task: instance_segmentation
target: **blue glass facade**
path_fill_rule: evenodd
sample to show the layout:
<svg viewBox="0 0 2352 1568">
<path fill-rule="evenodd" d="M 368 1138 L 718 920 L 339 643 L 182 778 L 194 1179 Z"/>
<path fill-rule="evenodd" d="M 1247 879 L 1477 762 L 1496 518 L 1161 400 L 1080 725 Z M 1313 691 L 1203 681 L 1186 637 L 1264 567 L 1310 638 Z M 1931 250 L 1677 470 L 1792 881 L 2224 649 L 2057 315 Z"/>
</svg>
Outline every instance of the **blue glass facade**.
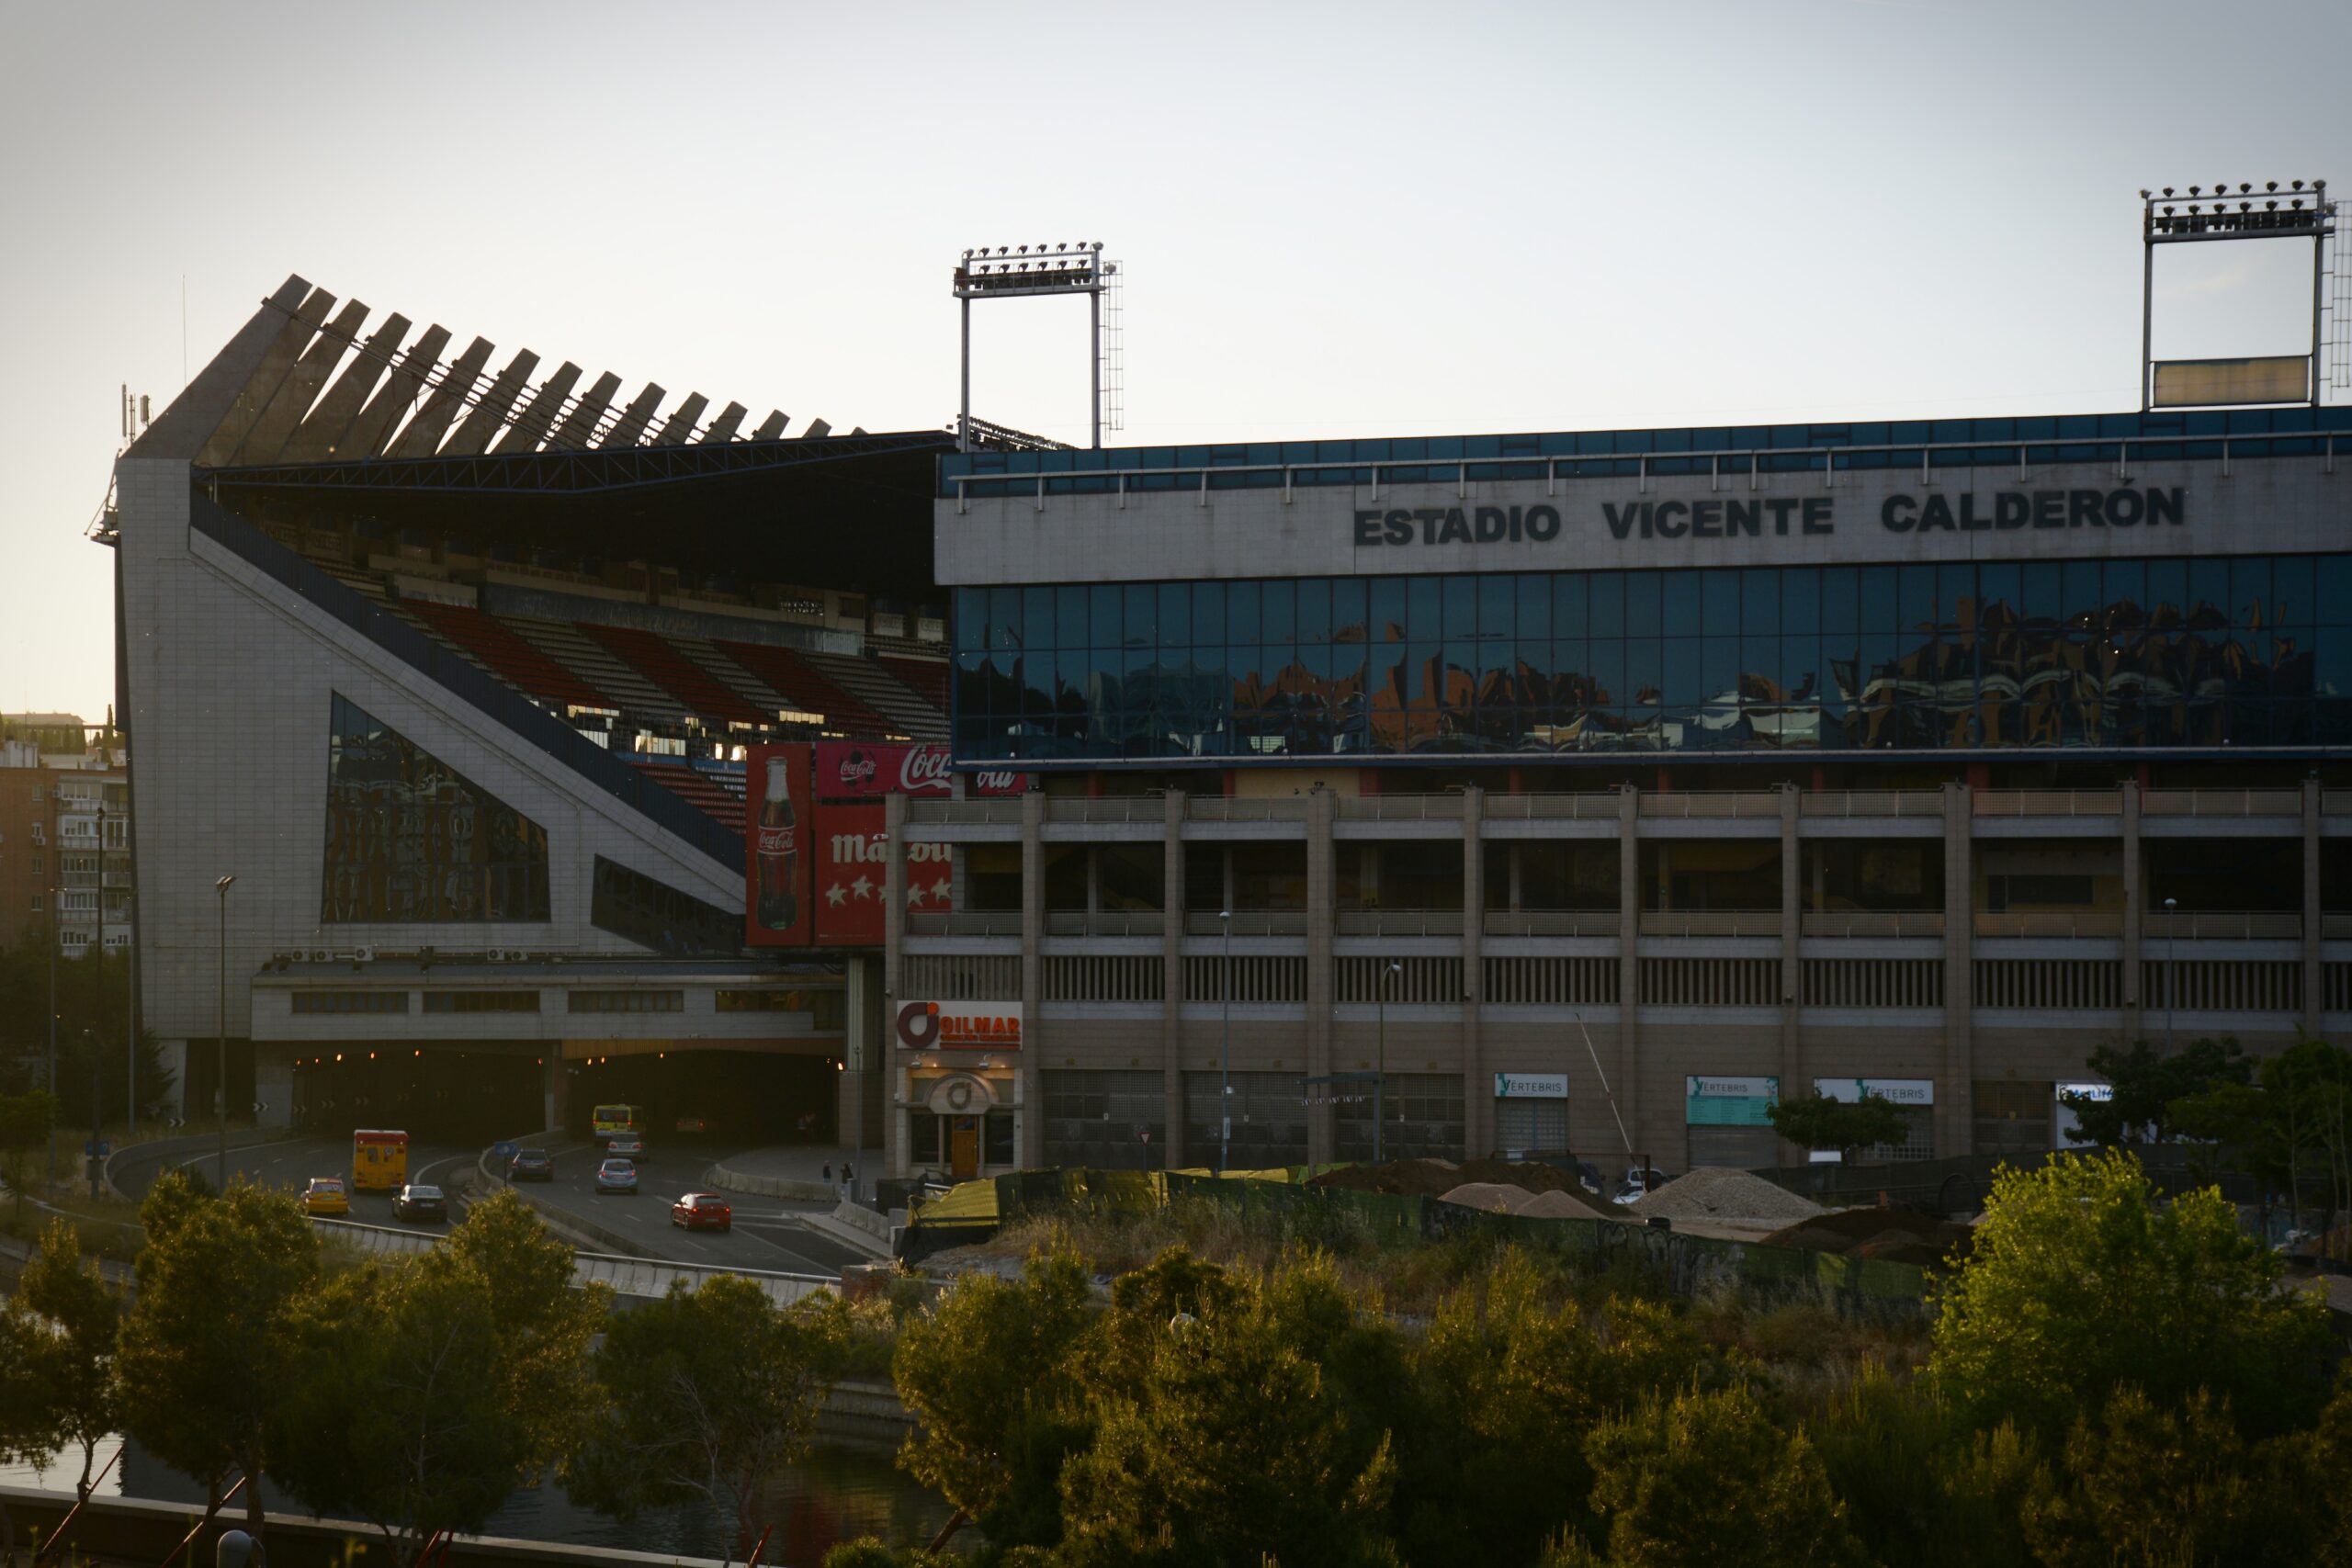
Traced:
<svg viewBox="0 0 2352 1568">
<path fill-rule="evenodd" d="M 2352 554 L 2228 558 L 1369 577 L 963 588 L 956 592 L 955 745 L 959 760 L 1270 759 L 1283 757 L 2097 748 L 2312 747 L 2352 744 Z"/>
</svg>

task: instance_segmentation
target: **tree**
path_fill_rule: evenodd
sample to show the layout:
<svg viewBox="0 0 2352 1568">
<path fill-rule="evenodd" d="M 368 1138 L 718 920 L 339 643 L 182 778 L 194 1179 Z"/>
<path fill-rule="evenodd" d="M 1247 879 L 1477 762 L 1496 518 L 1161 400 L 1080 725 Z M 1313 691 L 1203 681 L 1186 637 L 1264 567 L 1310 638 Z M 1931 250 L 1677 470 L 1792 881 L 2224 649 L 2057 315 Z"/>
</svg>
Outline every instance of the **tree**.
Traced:
<svg viewBox="0 0 2352 1568">
<path fill-rule="evenodd" d="M 1667 1403 L 1652 1399 L 1627 1416 L 1600 1425 L 1588 1440 L 1587 1456 L 1595 1476 L 1591 1505 L 1607 1525 L 1607 1559 L 1612 1568 L 1675 1568 L 1698 1563 L 1782 1568 L 1857 1564 L 1862 1560 L 1846 1513 L 1805 1434 L 1781 1431 L 1749 1387 L 1737 1385 L 1718 1390 L 1684 1392 Z M 1572 1548 L 1558 1556 L 1572 1563 L 1580 1554 Z"/>
<path fill-rule="evenodd" d="M 265 1532 L 259 1482 L 268 1465 L 287 1368 L 295 1359 L 297 1314 L 320 1276 L 317 1237 L 293 1196 L 234 1181 L 220 1199 L 194 1199 L 179 1172 L 158 1179 L 141 1209 L 148 1242 L 137 1260 L 137 1294 L 123 1322 L 116 1361 L 124 1427 L 166 1464 L 207 1483 L 216 1499 L 232 1469 L 246 1478 L 246 1530 L 258 1537 Z"/>
<path fill-rule="evenodd" d="M 1091 1439 L 1091 1425 L 1075 1371 L 1082 1343 L 1091 1346 L 1087 1274 L 1075 1258 L 1034 1256 L 1017 1282 L 981 1274 L 966 1275 L 927 1314 L 906 1325 L 893 1359 L 893 1377 L 902 1400 L 918 1423 L 899 1456 L 901 1467 L 952 1503 L 957 1511 L 944 1535 L 967 1519 L 978 1522 L 993 1543 L 1052 1545 L 1060 1535 L 1057 1480 L 1065 1458 Z"/>
<path fill-rule="evenodd" d="M 117 1429 L 119 1413 L 113 1370 L 119 1322 L 118 1294 L 94 1262 L 82 1257 L 78 1234 L 70 1221 L 60 1215 L 50 1224 L 19 1281 L 17 1297 L 25 1308 L 44 1321 L 50 1332 L 46 1350 L 62 1438 L 82 1449 L 83 1465 L 76 1496 L 88 1496 L 96 1450 L 101 1440 Z"/>
<path fill-rule="evenodd" d="M 824 1389 L 816 1370 L 827 1352 L 822 1340 L 842 1327 L 829 1294 L 780 1312 L 757 1284 L 739 1275 L 712 1275 L 692 1290 L 681 1280 L 661 1300 L 615 1318 L 594 1361 L 603 1403 L 566 1477 L 567 1491 L 579 1502 L 628 1518 L 648 1506 L 699 1501 L 718 1510 L 732 1528 L 730 1550 L 748 1551 L 761 1531 L 761 1486 L 803 1450 Z"/>
<path fill-rule="evenodd" d="M 499 1367 L 504 1404 L 536 1436 L 534 1450 L 524 1460 L 526 1483 L 569 1457 L 576 1447 L 595 1401 L 590 1350 L 594 1337 L 603 1329 L 613 1294 L 606 1285 L 576 1286 L 574 1252 L 548 1232 L 534 1209 L 508 1189 L 469 1206 L 466 1216 L 440 1250 L 472 1270 L 489 1292 L 493 1326 L 500 1341 Z"/>
<path fill-rule="evenodd" d="M 35 1091 L 22 1094 L 0 1096 L 0 1178 L 4 1178 L 13 1195 L 14 1217 L 21 1224 L 26 1188 L 31 1183 L 29 1169 L 33 1150 L 43 1145 L 55 1121 L 58 1102 L 46 1092 Z"/>
<path fill-rule="evenodd" d="M 2168 1142 L 2178 1134 L 2169 1117 L 2174 1102 L 2227 1084 L 2250 1084 L 2255 1065 L 2233 1036 L 2218 1040 L 2200 1038 L 2176 1054 L 2164 1055 L 2147 1039 L 2137 1040 L 2128 1049 L 2110 1044 L 2097 1047 L 2086 1063 L 2087 1069 L 2110 1086 L 2111 1097 L 2102 1101 L 2070 1092 L 2061 1098 L 2075 1114 L 2082 1138 L 2106 1148 L 2145 1141 Z"/>
<path fill-rule="evenodd" d="M 1821 1095 L 1801 1096 L 1777 1103 L 1767 1110 L 1773 1126 L 1784 1140 L 1810 1150 L 1836 1150 L 1848 1157 L 1856 1149 L 1903 1142 L 1908 1130 L 1901 1109 L 1873 1092 L 1849 1103 Z"/>
<path fill-rule="evenodd" d="M 2295 1527 L 2295 1499 L 2264 1485 L 2225 1407 L 2200 1390 L 2177 1411 L 2157 1407 L 2138 1389 L 2125 1385 L 2108 1398 L 2098 1421 L 2086 1413 L 2075 1422 L 2063 1455 L 2066 1486 L 2048 1476 L 2021 1509 L 2027 1539 L 2045 1568 L 2253 1568 L 2306 1562 L 2310 1543 Z"/>
<path fill-rule="evenodd" d="M 2203 1189 L 2162 1204 L 2137 1160 L 2126 1152 L 2059 1156 L 2034 1171 L 2004 1170 L 1997 1178 L 1966 1265 L 1930 1283 L 1935 1309 L 1930 1365 L 1941 1389 L 1975 1426 L 1989 1427 L 2006 1416 L 2052 1438 L 2083 1408 L 2095 1408 L 2128 1382 L 2166 1408 L 2179 1407 L 2201 1387 L 2225 1399 L 2250 1431 L 2277 1430 L 2294 1424 L 2312 1402 L 2326 1309 L 2311 1292 L 2279 1292 L 2280 1263 L 2259 1241 L 2238 1234 L 2234 1211 L 2215 1189 Z"/>
<path fill-rule="evenodd" d="M 50 1350 L 52 1331 L 17 1297 L 0 1294 L 0 1464 L 48 1464 L 65 1438 L 62 1403 L 53 1380 L 55 1365 Z M 16 1562 L 13 1516 L 9 1508 L 0 1506 L 0 1562 Z"/>
</svg>

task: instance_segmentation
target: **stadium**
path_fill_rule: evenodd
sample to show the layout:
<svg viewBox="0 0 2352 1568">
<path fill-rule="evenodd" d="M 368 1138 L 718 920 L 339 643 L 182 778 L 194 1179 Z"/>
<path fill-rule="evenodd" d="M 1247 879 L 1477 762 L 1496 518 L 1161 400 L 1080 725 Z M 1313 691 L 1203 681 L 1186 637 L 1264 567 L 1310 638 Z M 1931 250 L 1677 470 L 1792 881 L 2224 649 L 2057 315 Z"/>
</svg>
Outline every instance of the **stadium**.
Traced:
<svg viewBox="0 0 2352 1568">
<path fill-rule="evenodd" d="M 2098 1044 L 2231 1034 L 2256 1050 L 2352 1029 L 2352 410 L 2324 405 L 2319 343 L 2283 397 L 2277 366 L 2149 364 L 2149 407 L 2114 414 L 1074 449 L 988 427 L 848 435 L 601 378 L 424 334 L 290 278 L 119 462 L 114 508 L 144 1008 L 196 1109 L 215 1092 L 280 1124 L 401 1118 L 454 1139 L 584 1125 L 591 1102 L 619 1098 L 748 1140 L 882 1145 L 888 1173 L 971 1176 L 1047 1163 L 1150 1168 L 1524 1152 L 1685 1165 L 1779 1163 L 1766 1108 L 1795 1093 L 1883 1094 L 1905 1109 L 1905 1158 L 2052 1147 Z"/>
</svg>

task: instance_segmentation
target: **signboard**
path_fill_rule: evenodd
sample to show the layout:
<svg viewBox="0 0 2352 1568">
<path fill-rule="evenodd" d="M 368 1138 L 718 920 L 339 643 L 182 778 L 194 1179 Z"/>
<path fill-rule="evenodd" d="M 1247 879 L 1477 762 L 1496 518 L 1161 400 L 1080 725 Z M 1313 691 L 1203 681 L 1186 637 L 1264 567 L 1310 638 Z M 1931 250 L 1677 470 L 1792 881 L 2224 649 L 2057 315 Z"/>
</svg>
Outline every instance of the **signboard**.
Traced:
<svg viewBox="0 0 2352 1568">
<path fill-rule="evenodd" d="M 828 946 L 879 946 L 885 940 L 886 843 L 885 797 L 893 792 L 919 798 L 946 798 L 952 794 L 948 748 L 943 744 L 826 742 L 813 746 L 812 912 L 814 941 Z M 950 907 L 953 847 L 944 842 L 907 844 L 906 903 L 910 909 Z M 1005 771 L 965 774 L 967 795 L 1017 795 L 1027 788 L 1027 775 Z"/>
<path fill-rule="evenodd" d="M 917 1050 L 1011 1051 L 1020 1049 L 1023 1042 L 1023 1008 L 1020 1002 L 970 1001 L 909 1001 L 899 1006 L 895 1022 L 896 1036 L 902 1046 Z"/>
<path fill-rule="evenodd" d="M 2293 355 L 2162 361 L 2154 364 L 2153 403 L 2156 408 L 2256 404 L 2300 403 L 2316 396 L 2311 386 L 2309 355 Z"/>
<path fill-rule="evenodd" d="M 518 1150 L 517 1143 L 511 1140 L 500 1140 L 492 1145 L 491 1153 L 493 1158 L 501 1162 L 511 1161 Z"/>
<path fill-rule="evenodd" d="M 815 745 L 815 795 L 828 799 L 879 798 L 893 792 L 925 798 L 944 798 L 952 795 L 949 749 L 944 743 L 898 743 L 825 741 Z M 965 774 L 967 795 L 1018 795 L 1027 788 L 1025 774 L 1001 771 L 985 771 Z"/>
<path fill-rule="evenodd" d="M 810 888 L 810 747 L 804 742 L 751 747 L 747 759 L 745 840 L 746 845 L 746 944 L 757 948 L 809 945 L 814 925 Z"/>
<path fill-rule="evenodd" d="M 1564 1074 L 1515 1074 L 1498 1071 L 1495 1075 L 1495 1094 L 1498 1099 L 1566 1099 L 1568 1093 L 1567 1077 Z"/>
<path fill-rule="evenodd" d="M 2053 1145 L 2060 1149 L 2081 1147 L 2093 1142 L 2081 1134 L 2078 1117 L 2065 1099 L 2070 1094 L 2095 1103 L 2103 1103 L 2112 1100 L 2113 1086 L 2101 1082 L 2060 1083 L 2054 1084 Z"/>
<path fill-rule="evenodd" d="M 1780 1085 L 1777 1077 L 1740 1077 L 1710 1075 L 1686 1077 L 1686 1125 L 1770 1126 L 1769 1110 L 1779 1101 Z"/>
<path fill-rule="evenodd" d="M 1845 1103 L 1855 1103 L 1869 1095 L 1875 1095 L 1900 1107 L 1930 1107 L 1935 1103 L 1933 1080 L 1925 1079 L 1860 1078 L 1815 1078 L 1815 1094 Z"/>
</svg>

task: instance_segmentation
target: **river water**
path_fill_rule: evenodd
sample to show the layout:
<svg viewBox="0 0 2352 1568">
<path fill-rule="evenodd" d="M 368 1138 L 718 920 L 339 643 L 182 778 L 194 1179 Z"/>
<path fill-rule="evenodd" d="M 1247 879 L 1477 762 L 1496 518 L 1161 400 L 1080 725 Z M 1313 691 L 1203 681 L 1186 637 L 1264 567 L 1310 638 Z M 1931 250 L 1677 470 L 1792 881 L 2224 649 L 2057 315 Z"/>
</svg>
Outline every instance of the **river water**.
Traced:
<svg viewBox="0 0 2352 1568">
<path fill-rule="evenodd" d="M 816 1450 L 779 1476 L 766 1494 L 766 1516 L 778 1523 L 763 1562 L 783 1568 L 818 1568 L 826 1551 L 838 1542 L 871 1534 L 894 1546 L 926 1544 L 953 1511 L 945 1501 L 903 1474 L 887 1454 L 841 1450 Z M 481 1531 L 481 1535 L 718 1559 L 729 1527 L 707 1510 L 684 1508 L 649 1513 L 628 1524 L 574 1505 L 554 1483 L 514 1495 Z M 188 1504 L 200 1512 L 206 1497 L 202 1485 L 162 1465 L 133 1443 L 100 1485 L 100 1494 Z M 78 1449 L 46 1468 L 0 1465 L 0 1485 L 29 1486 L 71 1493 L 81 1471 Z M 303 1515 L 308 1511 L 265 1483 L 264 1505 L 272 1511 Z M 103 1465 L 119 1439 L 100 1446 L 97 1462 Z M 957 1538 L 960 1546 L 976 1544 L 968 1530 Z M 231 1507 L 242 1511 L 242 1496 Z"/>
</svg>

